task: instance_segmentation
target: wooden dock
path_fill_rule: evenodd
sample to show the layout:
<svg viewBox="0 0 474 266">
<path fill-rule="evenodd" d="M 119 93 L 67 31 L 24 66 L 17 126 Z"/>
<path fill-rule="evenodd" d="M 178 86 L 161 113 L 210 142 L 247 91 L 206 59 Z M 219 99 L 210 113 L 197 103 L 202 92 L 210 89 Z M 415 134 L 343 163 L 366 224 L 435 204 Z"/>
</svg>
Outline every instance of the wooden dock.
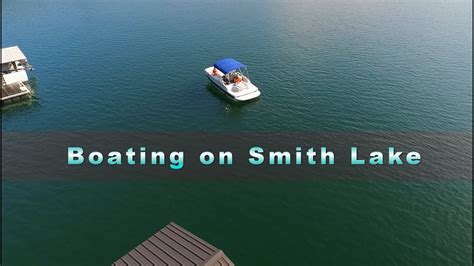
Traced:
<svg viewBox="0 0 474 266">
<path fill-rule="evenodd" d="M 2 106 L 30 99 L 32 94 L 31 89 L 28 84 L 21 83 L 21 82 L 6 85 L 5 83 L 2 76 L 2 89 L 1 100 Z"/>
<path fill-rule="evenodd" d="M 234 266 L 234 264 L 222 251 L 184 229 L 176 224 L 172 222 L 129 252 L 112 264 L 114 266 L 137 265 L 186 265 L 209 266 Z"/>
<path fill-rule="evenodd" d="M 25 56 L 18 46 L 11 46 L 13 47 L 2 48 L 1 69 L 2 92 L 1 99 L 2 106 L 21 101 L 30 99 L 32 94 L 32 90 L 29 84 L 29 79 L 27 73 L 27 71 L 34 69 L 28 62 Z"/>
</svg>

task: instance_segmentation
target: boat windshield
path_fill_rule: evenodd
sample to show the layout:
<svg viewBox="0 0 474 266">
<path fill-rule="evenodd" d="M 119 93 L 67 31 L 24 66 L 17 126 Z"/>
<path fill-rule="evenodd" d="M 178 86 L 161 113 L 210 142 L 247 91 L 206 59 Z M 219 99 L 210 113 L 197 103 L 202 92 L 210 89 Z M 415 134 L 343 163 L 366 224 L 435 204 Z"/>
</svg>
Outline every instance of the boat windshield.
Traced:
<svg viewBox="0 0 474 266">
<path fill-rule="evenodd" d="M 236 83 L 245 82 L 249 82 L 248 73 L 249 72 L 245 69 L 247 68 L 242 68 L 230 72 L 222 77 L 225 84 Z"/>
<path fill-rule="evenodd" d="M 233 77 L 237 75 L 246 76 L 244 77 L 249 77 L 247 68 L 245 66 L 244 68 L 240 68 L 235 70 L 228 73 L 228 75 Z"/>
</svg>

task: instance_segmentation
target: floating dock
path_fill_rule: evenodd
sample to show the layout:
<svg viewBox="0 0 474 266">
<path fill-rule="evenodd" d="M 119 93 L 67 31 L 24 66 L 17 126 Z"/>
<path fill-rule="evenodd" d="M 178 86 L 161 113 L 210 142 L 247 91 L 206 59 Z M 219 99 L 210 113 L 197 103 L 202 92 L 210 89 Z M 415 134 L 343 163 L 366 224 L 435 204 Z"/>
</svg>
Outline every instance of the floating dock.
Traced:
<svg viewBox="0 0 474 266">
<path fill-rule="evenodd" d="M 28 82 L 29 80 L 26 71 L 33 69 L 28 63 L 25 56 L 18 46 L 12 46 L 14 47 L 2 48 L 2 72 L 1 74 L 2 90 L 1 98 L 2 106 L 18 102 L 24 100 L 30 99 L 32 95 L 32 90 Z"/>
<path fill-rule="evenodd" d="M 21 83 L 5 84 L 2 76 L 2 91 L 1 98 L 2 106 L 30 99 L 32 95 L 31 87 L 27 84 Z"/>
<path fill-rule="evenodd" d="M 112 264 L 115 266 L 138 265 L 186 265 L 209 266 L 234 266 L 234 263 L 220 250 L 186 230 L 172 222 L 129 252 Z"/>
</svg>

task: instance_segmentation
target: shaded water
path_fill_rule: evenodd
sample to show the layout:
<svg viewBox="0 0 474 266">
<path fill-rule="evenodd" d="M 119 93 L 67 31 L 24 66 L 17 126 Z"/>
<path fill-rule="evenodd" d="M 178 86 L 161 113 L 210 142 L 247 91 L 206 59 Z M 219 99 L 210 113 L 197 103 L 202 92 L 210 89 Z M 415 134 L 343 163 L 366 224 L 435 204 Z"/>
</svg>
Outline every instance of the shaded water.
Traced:
<svg viewBox="0 0 474 266">
<path fill-rule="evenodd" d="M 233 1 L 18 1 L 2 1 L 2 46 L 19 45 L 35 67 L 37 101 L 21 107 L 2 110 L 2 131 L 68 130 L 145 131 L 374 131 L 472 131 L 472 18 L 470 1 L 435 2 L 431 1 Z M 83 260 L 76 265 L 108 264 L 172 220 L 221 248 L 239 265 L 327 265 L 368 264 L 471 265 L 472 233 L 472 183 L 455 179 L 448 181 L 411 181 L 193 182 L 2 182 L 2 248 L 5 265 L 72 265 L 71 261 Z M 262 91 L 261 99 L 246 105 L 232 105 L 210 91 L 202 70 L 217 59 L 229 56 L 241 60 L 249 66 L 251 78 Z"/>
</svg>

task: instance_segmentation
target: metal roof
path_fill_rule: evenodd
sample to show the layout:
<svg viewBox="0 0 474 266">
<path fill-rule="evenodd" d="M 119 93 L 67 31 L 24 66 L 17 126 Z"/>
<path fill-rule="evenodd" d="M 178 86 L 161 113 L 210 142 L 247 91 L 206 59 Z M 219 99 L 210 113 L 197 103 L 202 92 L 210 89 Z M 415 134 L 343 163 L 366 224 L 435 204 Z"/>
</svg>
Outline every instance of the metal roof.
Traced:
<svg viewBox="0 0 474 266">
<path fill-rule="evenodd" d="M 18 46 L 12 46 L 14 47 L 2 48 L 2 64 L 17 61 L 22 60 L 26 60 L 26 58 L 22 51 L 20 50 Z"/>
<path fill-rule="evenodd" d="M 155 234 L 113 263 L 114 266 L 129 265 L 190 265 L 213 266 L 234 266 L 234 264 L 222 251 L 184 229 L 175 223 L 171 222 Z"/>
<path fill-rule="evenodd" d="M 2 74 L 3 82 L 8 85 L 8 84 L 12 84 L 18 82 L 24 82 L 28 81 L 28 77 L 26 71 L 24 70 L 19 70 L 21 71 L 14 72 L 7 74 Z"/>
</svg>

